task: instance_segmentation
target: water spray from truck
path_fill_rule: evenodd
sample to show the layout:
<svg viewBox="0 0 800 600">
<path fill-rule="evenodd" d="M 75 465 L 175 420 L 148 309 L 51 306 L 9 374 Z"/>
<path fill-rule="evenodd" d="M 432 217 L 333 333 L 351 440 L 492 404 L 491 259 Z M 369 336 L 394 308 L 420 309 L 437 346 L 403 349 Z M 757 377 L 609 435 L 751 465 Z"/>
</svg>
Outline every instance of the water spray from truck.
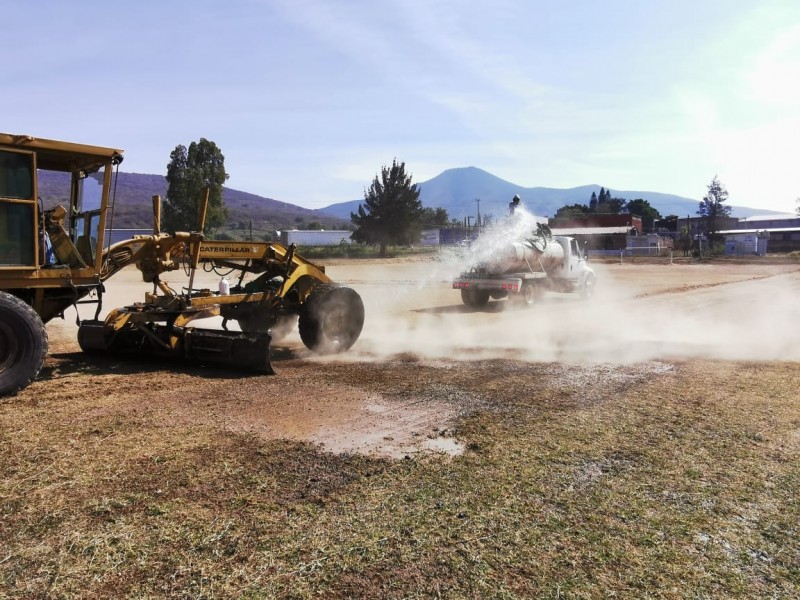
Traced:
<svg viewBox="0 0 800 600">
<path fill-rule="evenodd" d="M 523 209 L 515 207 L 506 218 L 489 227 L 471 244 L 469 265 L 452 283 L 452 288 L 460 290 L 463 303 L 474 308 L 484 307 L 490 300 L 508 298 L 509 301 L 525 305 L 532 305 L 547 290 L 563 293 L 578 293 L 584 298 L 592 297 L 595 287 L 596 275 L 589 265 L 576 239 L 568 236 L 554 236 L 548 226 Z"/>
</svg>

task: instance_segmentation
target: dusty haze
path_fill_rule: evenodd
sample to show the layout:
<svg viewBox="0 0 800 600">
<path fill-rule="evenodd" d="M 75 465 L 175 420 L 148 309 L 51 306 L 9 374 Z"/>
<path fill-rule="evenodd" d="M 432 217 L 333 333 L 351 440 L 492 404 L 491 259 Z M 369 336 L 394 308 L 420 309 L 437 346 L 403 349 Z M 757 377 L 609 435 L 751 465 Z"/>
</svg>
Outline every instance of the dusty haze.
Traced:
<svg viewBox="0 0 800 600">
<path fill-rule="evenodd" d="M 577 295 L 548 292 L 534 307 L 516 307 L 505 300 L 491 301 L 485 309 L 472 309 L 462 304 L 459 291 L 450 288 L 450 281 L 469 265 L 484 260 L 510 239 L 518 239 L 535 227 L 536 217 L 524 212 L 512 221 L 498 224 L 468 249 L 444 251 L 434 260 L 400 263 L 388 266 L 351 264 L 340 273 L 335 265 L 327 270 L 332 277 L 357 289 L 365 301 L 367 320 L 360 340 L 345 360 L 380 359 L 397 353 L 410 353 L 421 357 L 461 359 L 510 358 L 528 361 L 607 362 L 618 363 L 698 356 L 723 359 L 800 360 L 800 345 L 796 340 L 800 316 L 797 305 L 800 280 L 797 267 L 752 264 L 670 264 L 668 257 L 661 264 L 590 263 L 598 277 L 595 297 L 582 301 Z"/>
<path fill-rule="evenodd" d="M 546 375 L 551 385 L 579 392 L 582 397 L 620 381 L 650 379 L 673 369 L 674 362 L 694 358 L 799 361 L 797 296 L 800 289 L 800 272 L 795 264 L 771 265 L 763 262 L 702 264 L 591 263 L 597 273 L 597 292 L 591 300 L 550 292 L 536 305 L 525 308 L 510 306 L 506 300 L 492 301 L 481 311 L 465 307 L 449 282 L 472 258 L 459 249 L 428 258 L 328 262 L 327 273 L 337 282 L 355 288 L 365 301 L 366 319 L 362 335 L 350 351 L 331 357 L 317 357 L 305 349 L 296 331 L 273 346 L 274 377 L 215 370 L 206 378 L 205 371 L 124 359 L 103 363 L 95 371 L 77 349 L 74 311 L 49 325 L 52 355 L 45 370 L 51 372 L 22 393 L 39 398 L 92 395 L 103 405 L 110 403 L 121 413 L 143 409 L 158 422 L 211 425 L 234 431 L 247 431 L 268 439 L 283 438 L 319 443 L 330 452 L 354 452 L 393 457 L 435 449 L 457 454 L 462 448 L 450 432 L 458 417 L 492 400 L 446 383 L 458 370 L 480 371 L 484 360 L 495 359 L 492 368 L 533 377 Z M 104 311 L 140 300 L 149 289 L 135 269 L 126 269 L 107 284 Z M 395 381 L 387 388 L 380 380 L 384 361 L 387 373 L 396 373 L 399 361 L 407 365 L 407 381 Z M 220 277 L 198 273 L 198 283 L 215 290 Z M 180 273 L 164 277 L 176 290 L 187 283 Z M 159 392 L 159 386 L 182 392 L 179 399 Z M 207 319 L 196 326 L 220 327 L 221 319 Z M 158 386 L 152 386 L 151 369 L 158 370 Z M 89 319 L 94 312 L 84 305 L 81 316 Z M 426 370 L 423 381 L 415 364 Z"/>
<path fill-rule="evenodd" d="M 589 300 L 581 300 L 577 295 L 546 292 L 542 300 L 531 307 L 518 307 L 505 300 L 491 300 L 486 308 L 472 309 L 462 304 L 459 291 L 451 288 L 451 279 L 514 236 L 518 237 L 535 226 L 536 218 L 526 213 L 514 221 L 512 233 L 497 226 L 470 248 L 445 249 L 434 257 L 359 261 L 330 261 L 325 270 L 336 282 L 354 288 L 364 300 L 366 315 L 364 330 L 353 348 L 345 354 L 315 360 L 355 361 L 382 360 L 397 354 L 411 354 L 420 358 L 466 360 L 500 358 L 539 362 L 627 363 L 659 359 L 699 357 L 744 360 L 800 360 L 800 344 L 795 341 L 800 322 L 797 300 L 800 289 L 800 266 L 761 264 L 755 259 L 747 264 L 717 263 L 661 263 L 589 262 L 597 276 L 596 294 Z M 131 267 L 107 283 L 103 314 L 114 307 L 141 301 L 151 286 L 142 282 L 137 271 Z M 212 273 L 197 273 L 197 284 L 216 289 L 220 278 Z M 52 326 L 70 334 L 74 329 L 75 312 L 69 310 L 65 321 L 55 321 Z M 276 345 L 289 345 L 308 357 L 296 331 Z M 171 273 L 163 276 L 176 290 L 187 283 L 183 273 Z M 193 323 L 200 327 L 220 328 L 221 319 L 209 319 Z M 81 307 L 81 318 L 93 317 L 93 306 Z"/>
</svg>

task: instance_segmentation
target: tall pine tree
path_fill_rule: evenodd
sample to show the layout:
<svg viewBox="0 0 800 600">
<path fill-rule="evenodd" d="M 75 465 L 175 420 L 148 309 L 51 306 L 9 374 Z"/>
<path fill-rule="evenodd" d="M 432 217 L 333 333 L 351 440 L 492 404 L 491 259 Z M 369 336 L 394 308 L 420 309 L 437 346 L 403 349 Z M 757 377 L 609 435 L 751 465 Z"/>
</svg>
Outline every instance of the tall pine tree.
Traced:
<svg viewBox="0 0 800 600">
<path fill-rule="evenodd" d="M 418 241 L 421 233 L 424 210 L 419 199 L 420 192 L 416 184 L 412 184 L 412 176 L 405 173 L 405 163 L 399 163 L 394 159 L 391 167 L 382 167 L 381 173 L 375 177 L 369 189 L 365 191 L 365 199 L 363 204 L 359 205 L 357 213 L 351 213 L 351 220 L 356 228 L 352 236 L 354 240 L 371 244 L 380 244 L 380 256 L 385 256 L 388 244 L 409 245 Z"/>
<path fill-rule="evenodd" d="M 720 229 L 720 223 L 725 217 L 729 217 L 732 209 L 728 206 L 724 204 L 728 198 L 728 192 L 716 175 L 708 186 L 708 191 L 699 205 L 697 213 L 701 218 L 703 229 L 711 242 L 718 242 L 720 237 L 717 233 Z"/>
<path fill-rule="evenodd" d="M 168 184 L 167 196 L 164 204 L 163 223 L 164 231 L 195 231 L 198 227 L 199 210 L 203 187 L 210 187 L 208 210 L 206 217 L 205 230 L 207 234 L 226 222 L 229 213 L 223 203 L 222 192 L 223 184 L 229 177 L 225 170 L 222 152 L 214 142 L 201 138 L 199 142 L 192 142 L 188 148 L 178 144 L 171 154 L 166 177 Z"/>
</svg>

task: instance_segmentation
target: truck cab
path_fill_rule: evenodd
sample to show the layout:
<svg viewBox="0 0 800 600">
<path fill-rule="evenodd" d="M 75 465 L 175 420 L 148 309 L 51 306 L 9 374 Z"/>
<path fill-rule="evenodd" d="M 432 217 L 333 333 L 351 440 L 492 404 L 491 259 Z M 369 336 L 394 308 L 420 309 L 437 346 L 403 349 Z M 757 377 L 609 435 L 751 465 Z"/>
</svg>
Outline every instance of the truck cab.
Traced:
<svg viewBox="0 0 800 600">
<path fill-rule="evenodd" d="M 554 236 L 554 241 L 560 245 L 563 251 L 563 257 L 557 270 L 550 273 L 551 279 L 550 284 L 559 291 L 580 293 L 582 297 L 590 297 L 594 291 L 595 276 L 594 271 L 588 264 L 585 256 L 575 238 L 564 236 Z"/>
</svg>

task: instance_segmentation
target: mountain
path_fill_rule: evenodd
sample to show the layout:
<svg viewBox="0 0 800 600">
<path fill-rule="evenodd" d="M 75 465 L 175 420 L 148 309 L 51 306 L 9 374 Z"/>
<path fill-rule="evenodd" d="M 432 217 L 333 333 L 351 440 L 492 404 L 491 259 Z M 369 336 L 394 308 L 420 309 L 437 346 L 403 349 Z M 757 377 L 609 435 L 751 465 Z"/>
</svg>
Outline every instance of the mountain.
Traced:
<svg viewBox="0 0 800 600">
<path fill-rule="evenodd" d="M 450 169 L 427 181 L 418 184 L 423 207 L 446 209 L 451 218 L 462 219 L 466 216 L 475 216 L 479 207 L 482 215 L 500 216 L 506 212 L 508 204 L 516 193 L 520 196 L 524 206 L 539 217 L 553 216 L 560 207 L 573 204 L 588 204 L 592 193 L 599 193 L 601 185 L 587 185 L 565 189 L 538 187 L 527 188 L 504 180 L 476 167 Z M 696 215 L 699 200 L 664 193 L 644 191 L 622 191 L 611 188 L 611 196 L 631 200 L 640 198 L 646 200 L 664 216 L 671 215 Z M 353 200 L 330 205 L 319 210 L 329 214 L 348 219 L 351 212 L 355 212 L 363 200 Z M 731 205 L 732 215 L 740 218 L 761 214 L 778 214 L 777 212 Z"/>
<path fill-rule="evenodd" d="M 229 211 L 229 223 L 224 229 L 234 229 L 249 230 L 251 223 L 255 239 L 270 239 L 275 230 L 306 228 L 310 223 L 317 222 L 325 229 L 347 229 L 350 225 L 349 214 L 344 218 L 317 210 L 308 209 L 241 191 L 223 187 L 223 199 Z M 152 228 L 152 196 L 159 195 L 164 199 L 167 189 L 167 183 L 164 175 L 158 175 L 120 172 L 116 186 L 116 196 L 112 227 L 117 228 Z M 67 174 L 48 171 L 39 171 L 39 193 L 46 209 L 58 204 L 67 204 L 69 181 Z"/>
<path fill-rule="evenodd" d="M 538 187 L 526 188 L 506 181 L 476 167 L 448 169 L 437 176 L 418 185 L 423 206 L 446 209 L 451 218 L 461 219 L 476 215 L 479 207 L 482 216 L 492 215 L 497 217 L 506 213 L 509 200 L 518 193 L 527 209 L 541 217 L 552 216 L 561 206 L 579 203 L 588 204 L 592 192 L 599 192 L 600 185 L 588 185 L 566 189 Z M 355 212 L 364 199 L 333 204 L 324 208 L 313 210 L 249 193 L 224 187 L 223 198 L 229 212 L 229 222 L 223 229 L 249 231 L 251 224 L 255 239 L 271 239 L 275 230 L 307 228 L 309 224 L 317 222 L 325 229 L 350 229 L 350 212 Z M 112 227 L 146 229 L 152 226 L 152 195 L 166 196 L 167 182 L 163 175 L 131 173 L 119 173 L 116 189 L 116 199 Z M 663 193 L 640 191 L 620 191 L 611 188 L 611 196 L 629 199 L 644 198 L 664 216 L 672 214 L 680 216 L 697 214 L 698 200 Z M 66 203 L 69 184 L 67 174 L 46 171 L 39 171 L 39 193 L 46 208 Z M 739 218 L 780 213 L 731 205 L 732 215 Z"/>
</svg>

